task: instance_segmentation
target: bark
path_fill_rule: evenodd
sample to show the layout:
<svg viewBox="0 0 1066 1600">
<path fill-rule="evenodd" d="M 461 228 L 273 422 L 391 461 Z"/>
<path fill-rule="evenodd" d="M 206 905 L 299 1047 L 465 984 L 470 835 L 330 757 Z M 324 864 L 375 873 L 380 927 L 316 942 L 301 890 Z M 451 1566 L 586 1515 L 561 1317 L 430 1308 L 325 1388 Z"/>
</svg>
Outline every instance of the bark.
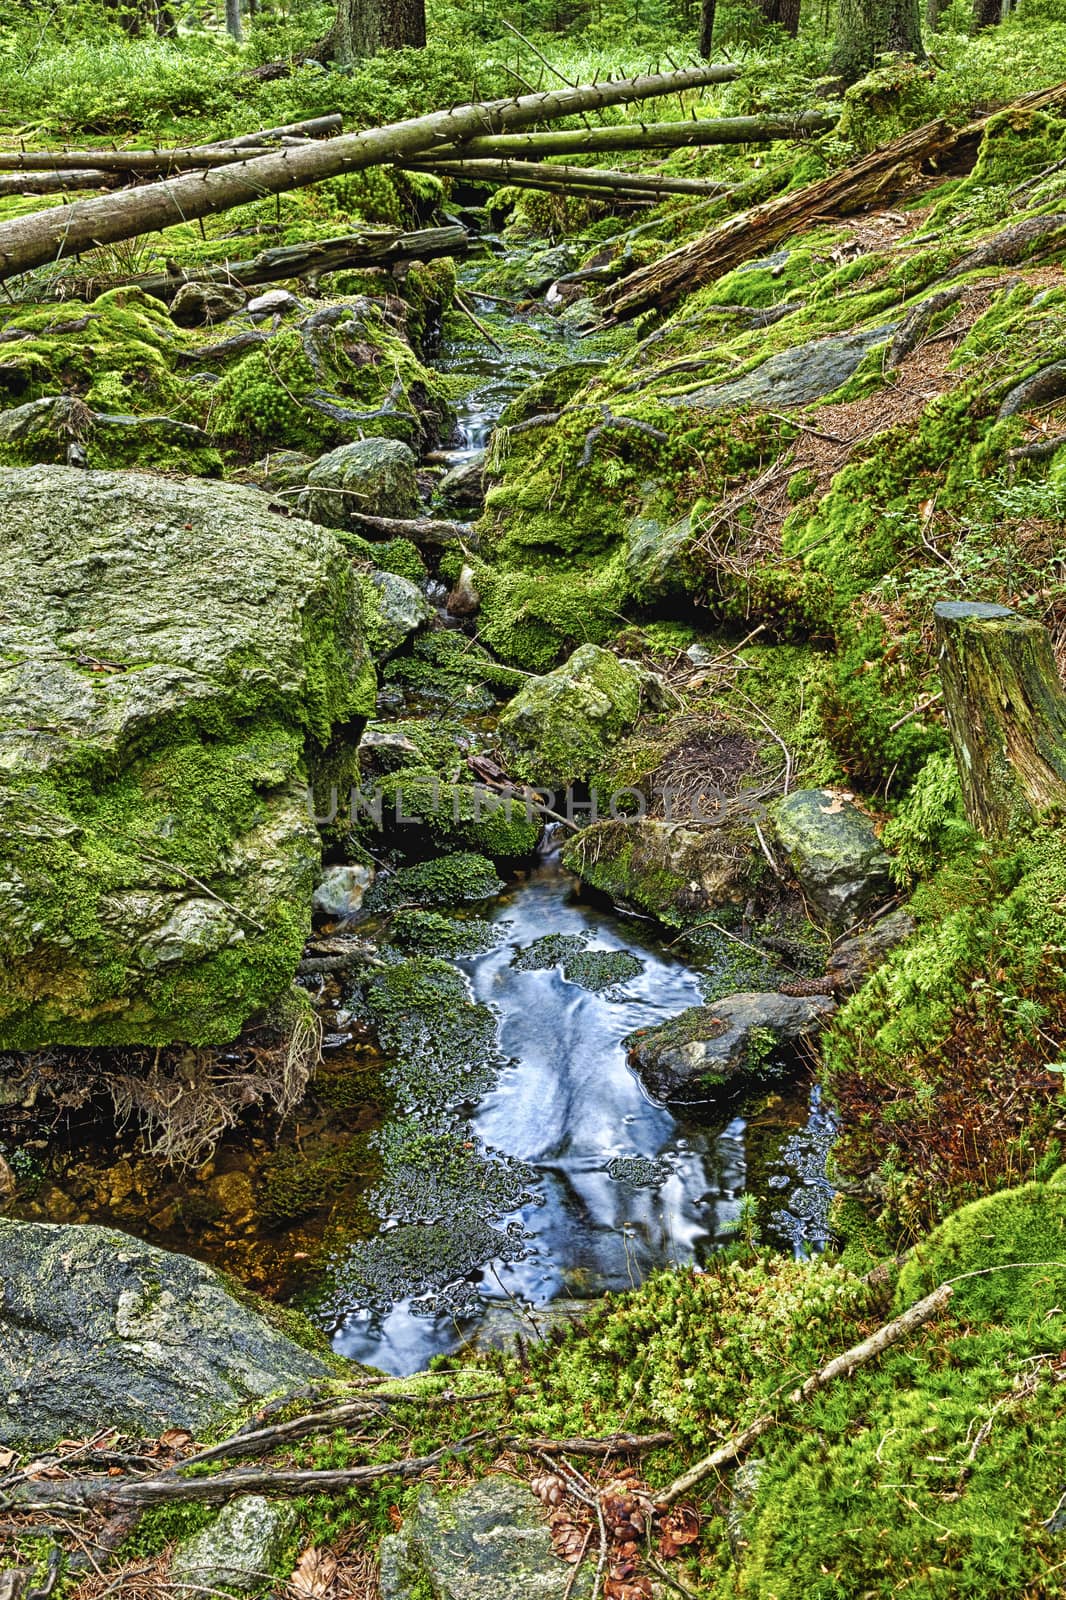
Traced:
<svg viewBox="0 0 1066 1600">
<path fill-rule="evenodd" d="M 15 194 L 24 195 L 39 195 L 81 190 L 113 188 L 123 181 L 118 173 L 87 169 L 44 173 L 0 173 L 0 196 Z"/>
<path fill-rule="evenodd" d="M 458 543 L 470 549 L 478 548 L 479 541 L 472 524 L 429 518 L 405 519 L 381 517 L 349 509 L 346 515 L 370 532 L 389 538 L 405 538 L 416 545 L 443 546 Z"/>
<path fill-rule="evenodd" d="M 600 190 L 623 195 L 635 192 L 645 195 L 672 194 L 689 194 L 719 196 L 729 192 L 728 186 L 702 180 L 666 177 L 639 173 L 511 160 L 430 161 L 408 164 L 419 170 L 431 171 L 443 176 L 482 182 L 566 190 L 571 185 L 586 192 Z"/>
<path fill-rule="evenodd" d="M 0 278 L 6 278 L 97 246 L 117 242 L 349 172 L 420 155 L 485 131 L 502 132 L 544 120 L 690 90 L 736 78 L 737 67 L 706 66 L 465 106 L 325 141 L 291 147 L 230 166 L 190 174 L 113 195 L 89 199 L 0 223 Z"/>
<path fill-rule="evenodd" d="M 766 22 L 779 26 L 792 37 L 798 36 L 800 17 L 800 0 L 759 0 L 759 7 Z"/>
<path fill-rule="evenodd" d="M 434 151 L 434 159 L 530 158 L 717 145 L 757 143 L 796 139 L 832 130 L 839 117 L 831 112 L 809 112 L 796 115 L 766 115 L 654 123 L 622 124 L 611 126 L 473 137 L 453 148 Z"/>
<path fill-rule="evenodd" d="M 226 29 L 235 41 L 241 42 L 243 38 L 243 32 L 241 18 L 240 0 L 226 0 Z"/>
<path fill-rule="evenodd" d="M 334 24 L 323 46 L 323 58 L 347 65 L 383 50 L 409 47 L 422 48 L 426 43 L 425 0 L 338 0 Z"/>
<path fill-rule="evenodd" d="M 699 44 L 699 53 L 702 59 L 707 60 L 711 57 L 713 35 L 716 13 L 717 0 L 701 0 Z"/>
<path fill-rule="evenodd" d="M 789 1396 L 789 1403 L 794 1405 L 806 1399 L 839 1377 L 846 1376 L 872 1360 L 944 1309 L 949 1302 L 953 1292 L 950 1284 L 944 1284 L 909 1308 L 900 1317 L 876 1330 L 873 1334 L 810 1376 L 803 1385 Z M 765 1414 L 679 1477 L 661 1493 L 655 1495 L 656 1504 L 672 1505 L 717 1471 L 734 1463 L 761 1437 L 778 1424 L 777 1414 Z"/>
<path fill-rule="evenodd" d="M 615 321 L 630 317 L 652 308 L 665 309 L 695 288 L 722 275 L 756 254 L 766 254 L 781 240 L 819 216 L 848 214 L 896 192 L 927 158 L 951 144 L 952 134 L 946 123 L 930 123 L 823 180 L 732 216 L 701 236 L 604 290 L 597 302 Z"/>
<path fill-rule="evenodd" d="M 153 175 L 185 169 L 199 169 L 245 161 L 257 155 L 271 153 L 277 144 L 302 143 L 311 138 L 339 135 L 344 124 L 338 113 L 264 130 L 233 139 L 200 146 L 157 150 L 114 150 L 104 149 L 46 151 L 0 150 L 0 171 L 63 173 L 85 170 L 119 173 L 145 173 Z"/>
<path fill-rule="evenodd" d="M 919 0 L 840 0 L 837 20 L 832 68 L 843 79 L 851 81 L 861 76 L 873 66 L 880 55 L 893 54 L 926 58 L 922 42 Z"/>
<path fill-rule="evenodd" d="M 968 818 L 977 832 L 987 839 L 1006 839 L 1015 823 L 1028 823 L 1045 813 L 1066 811 L 1066 696 L 1057 671 L 1050 636 L 1042 625 L 1000 606 L 943 602 L 935 607 L 945 714 L 954 750 Z"/>
<path fill-rule="evenodd" d="M 1002 0 L 974 0 L 973 11 L 973 25 L 975 31 L 981 31 L 1000 22 L 1003 14 Z"/>
<path fill-rule="evenodd" d="M 952 275 L 960 277 L 967 273 L 991 266 L 1012 265 L 1037 253 L 1034 247 L 1057 247 L 1066 231 L 1066 213 L 1053 213 L 1026 218 L 984 241 L 974 250 L 951 268 Z"/>
<path fill-rule="evenodd" d="M 1042 368 L 1013 387 L 1002 402 L 998 414 L 998 420 L 1003 420 L 1034 408 L 1046 406 L 1062 398 L 1066 393 L 1066 362 L 1059 362 Z"/>
</svg>

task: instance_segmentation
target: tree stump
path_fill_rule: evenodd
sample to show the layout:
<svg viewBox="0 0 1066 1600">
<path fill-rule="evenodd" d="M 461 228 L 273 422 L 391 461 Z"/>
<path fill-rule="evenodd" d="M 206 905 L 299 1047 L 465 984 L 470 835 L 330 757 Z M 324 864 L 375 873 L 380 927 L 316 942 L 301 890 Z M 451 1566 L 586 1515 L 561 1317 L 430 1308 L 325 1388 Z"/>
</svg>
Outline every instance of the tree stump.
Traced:
<svg viewBox="0 0 1066 1600">
<path fill-rule="evenodd" d="M 1005 839 L 1014 827 L 1049 812 L 1066 812 L 1066 693 L 1060 680 L 1048 630 L 1004 607 L 979 603 L 940 602 L 935 608 L 944 704 L 968 817 L 973 827 L 986 839 Z"/>
</svg>

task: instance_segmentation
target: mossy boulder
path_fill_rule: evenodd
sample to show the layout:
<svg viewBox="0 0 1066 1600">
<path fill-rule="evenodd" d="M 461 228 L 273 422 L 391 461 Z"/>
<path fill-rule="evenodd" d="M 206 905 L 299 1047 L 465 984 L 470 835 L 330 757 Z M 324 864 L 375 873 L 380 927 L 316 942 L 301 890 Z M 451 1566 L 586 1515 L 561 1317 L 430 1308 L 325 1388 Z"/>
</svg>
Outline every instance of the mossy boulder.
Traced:
<svg viewBox="0 0 1066 1600">
<path fill-rule="evenodd" d="M 785 1054 L 816 1034 L 834 1013 L 836 1003 L 824 996 L 795 997 L 782 994 L 734 994 L 712 1006 L 694 1007 L 658 1026 L 629 1036 L 629 1061 L 650 1093 L 660 1100 L 674 1102 L 702 1102 L 746 1088 L 780 1074 Z"/>
<path fill-rule="evenodd" d="M 499 721 L 500 736 L 511 757 L 512 771 L 523 781 L 556 790 L 589 778 L 603 763 L 617 740 L 633 727 L 645 703 L 661 704 L 662 686 L 656 675 L 635 663 L 618 658 L 611 652 L 590 644 L 581 646 L 563 665 L 545 676 L 528 681 L 506 708 Z"/>
<path fill-rule="evenodd" d="M 400 650 L 410 637 L 428 624 L 434 618 L 434 612 L 417 584 L 398 574 L 385 571 L 373 571 L 359 576 L 368 646 L 375 660 L 381 663 Z"/>
<path fill-rule="evenodd" d="M 17 1050 L 57 1045 L 212 1044 L 232 1040 L 252 1013 L 269 1006 L 288 989 L 308 926 L 320 846 L 306 800 L 306 786 L 325 749 L 355 739 L 374 702 L 374 675 L 364 651 L 355 578 L 342 548 L 319 527 L 273 514 L 264 495 L 237 486 L 45 467 L 0 471 L 0 581 L 5 595 L 0 650 L 0 1047 Z"/>
<path fill-rule="evenodd" d="M 48 1448 L 64 1437 L 83 1437 L 109 1426 L 142 1438 L 176 1425 L 198 1433 L 238 1411 L 330 1375 L 329 1362 L 293 1341 L 231 1295 L 215 1271 L 202 1263 L 154 1248 L 113 1229 L 19 1222 L 0 1218 L 0 1249 L 4 1262 L 0 1316 L 0 1442 L 18 1448 Z"/>
<path fill-rule="evenodd" d="M 849 799 L 834 790 L 798 790 L 776 802 L 772 813 L 777 835 L 808 898 L 833 928 L 842 931 L 853 925 L 891 894 L 890 858 L 879 841 L 872 821 Z"/>
<path fill-rule="evenodd" d="M 887 323 L 871 328 L 861 329 L 799 345 L 771 356 L 752 370 L 733 380 L 688 394 L 682 400 L 686 407 L 715 410 L 744 405 L 767 409 L 805 405 L 824 399 L 852 379 L 870 352 L 887 341 L 895 330 L 896 323 Z"/>
<path fill-rule="evenodd" d="M 307 474 L 307 489 L 298 502 L 300 513 L 327 527 L 359 529 L 358 521 L 350 513 L 357 512 L 388 518 L 412 518 L 420 506 L 416 474 L 417 459 L 409 446 L 398 439 L 370 437 L 337 447 L 314 462 Z"/>
<path fill-rule="evenodd" d="M 0 463 L 5 465 L 68 464 L 97 468 L 143 466 L 162 470 L 167 468 L 213 476 L 222 474 L 222 459 L 207 433 L 194 424 L 163 415 L 141 415 L 95 411 L 72 395 L 45 396 L 0 413 Z"/>
<path fill-rule="evenodd" d="M 708 909 L 735 904 L 748 896 L 763 867 L 754 828 L 696 828 L 655 818 L 640 817 L 599 822 L 583 829 L 564 851 L 563 863 L 591 887 L 618 901 L 649 913 L 668 926 L 681 927 L 698 920 Z"/>
</svg>

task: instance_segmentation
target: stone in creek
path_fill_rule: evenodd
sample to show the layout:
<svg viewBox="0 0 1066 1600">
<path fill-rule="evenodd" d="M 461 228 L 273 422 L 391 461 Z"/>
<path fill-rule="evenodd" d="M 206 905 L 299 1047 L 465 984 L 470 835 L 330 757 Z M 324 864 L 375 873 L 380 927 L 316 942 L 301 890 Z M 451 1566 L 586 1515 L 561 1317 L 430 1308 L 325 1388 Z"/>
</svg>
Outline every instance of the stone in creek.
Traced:
<svg viewBox="0 0 1066 1600">
<path fill-rule="evenodd" d="M 411 636 L 432 621 L 435 613 L 418 586 L 410 579 L 388 571 L 374 571 L 370 576 L 370 582 L 376 594 L 377 616 L 367 607 L 367 636 L 375 659 L 379 662 L 398 652 Z"/>
<path fill-rule="evenodd" d="M 499 718 L 499 733 L 512 758 L 510 769 L 519 780 L 556 790 L 589 777 L 604 763 L 622 735 L 632 728 L 645 704 L 661 705 L 663 689 L 658 675 L 595 645 L 587 644 L 577 649 L 563 665 L 544 676 L 532 678 L 522 687 Z"/>
<path fill-rule="evenodd" d="M 659 1026 L 630 1035 L 626 1042 L 629 1048 L 629 1061 L 650 1093 L 663 1102 L 705 1102 L 758 1084 L 768 1074 L 779 1074 L 783 1054 L 817 1033 L 835 1011 L 835 1002 L 825 996 L 795 997 L 778 994 L 735 994 L 711 1006 L 693 1007 Z"/>
<path fill-rule="evenodd" d="M 543 1507 L 525 1485 L 497 1474 L 453 1495 L 423 1487 L 400 1532 L 387 1536 L 381 1544 L 380 1589 L 382 1600 L 408 1600 L 425 1592 L 440 1600 L 562 1600 L 574 1575 L 572 1567 L 555 1556 Z M 585 1562 L 569 1592 L 577 1600 L 585 1600 L 592 1590 L 594 1564 Z"/>
<path fill-rule="evenodd" d="M 450 616 L 467 617 L 475 615 L 481 607 L 481 596 L 476 586 L 473 568 L 464 564 L 460 572 L 459 578 L 453 590 L 449 593 L 446 604 L 446 610 Z"/>
<path fill-rule="evenodd" d="M 417 516 L 420 504 L 416 474 L 417 460 L 409 446 L 396 439 L 371 437 L 339 446 L 318 459 L 307 473 L 307 486 L 298 507 L 301 513 L 323 526 L 359 530 L 359 523 L 350 513 L 359 512 L 378 517 L 408 519 Z"/>
<path fill-rule="evenodd" d="M 303 309 L 303 303 L 289 291 L 282 289 L 274 289 L 256 296 L 249 300 L 245 309 L 254 320 L 261 320 L 299 311 Z"/>
<path fill-rule="evenodd" d="M 334 866 L 324 869 L 312 900 L 312 909 L 319 914 L 329 917 L 346 919 L 353 917 L 360 911 L 364 896 L 374 877 L 374 869 L 359 864 Z"/>
<path fill-rule="evenodd" d="M 315 762 L 334 737 L 353 742 L 374 700 L 374 674 L 363 645 L 359 598 L 350 561 L 337 541 L 307 522 L 273 513 L 266 495 L 237 485 L 42 466 L 0 470 L 0 942 L 0 1049 L 224 1043 L 287 989 L 302 952 L 321 846 L 305 800 Z"/>
<path fill-rule="evenodd" d="M 273 1503 L 258 1495 L 244 1495 L 228 1503 L 209 1526 L 179 1545 L 171 1560 L 170 1582 L 191 1595 L 223 1589 L 240 1593 L 259 1592 L 283 1556 L 297 1517 L 292 1505 Z"/>
<path fill-rule="evenodd" d="M 0 1443 L 19 1448 L 46 1449 L 63 1437 L 81 1438 L 108 1426 L 139 1436 L 154 1436 L 170 1425 L 197 1432 L 267 1398 L 296 1391 L 312 1379 L 329 1376 L 329 1363 L 271 1327 L 263 1318 L 234 1299 L 212 1268 L 103 1227 L 50 1225 L 0 1218 L 0 1253 L 4 1264 L 0 1303 Z"/>
<path fill-rule="evenodd" d="M 829 789 L 796 791 L 775 803 L 771 810 L 776 831 L 805 894 L 834 930 L 845 931 L 893 893 L 889 857 L 878 839 L 872 821 L 844 795 Z"/>
<path fill-rule="evenodd" d="M 188 328 L 214 324 L 234 315 L 246 306 L 247 296 L 239 286 L 191 280 L 180 287 L 171 303 L 170 314 L 173 321 L 179 326 Z"/>
<path fill-rule="evenodd" d="M 479 510 L 483 508 L 485 496 L 484 485 L 484 467 L 487 451 L 479 450 L 447 472 L 438 484 L 438 495 L 443 505 L 449 509 L 468 510 Z"/>
<path fill-rule="evenodd" d="M 563 864 L 589 885 L 612 898 L 649 913 L 668 926 L 680 927 L 696 921 L 709 909 L 742 901 L 752 891 L 752 867 L 763 859 L 753 827 L 724 829 L 688 826 L 646 817 L 605 822 L 586 827 L 564 849 Z"/>
</svg>

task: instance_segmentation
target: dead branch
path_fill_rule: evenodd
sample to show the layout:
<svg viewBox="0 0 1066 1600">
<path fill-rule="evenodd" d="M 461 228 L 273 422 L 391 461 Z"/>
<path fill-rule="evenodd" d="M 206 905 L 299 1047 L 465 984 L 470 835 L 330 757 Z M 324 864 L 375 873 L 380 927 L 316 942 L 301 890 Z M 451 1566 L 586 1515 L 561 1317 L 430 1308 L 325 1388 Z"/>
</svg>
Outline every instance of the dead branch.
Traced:
<svg viewBox="0 0 1066 1600">
<path fill-rule="evenodd" d="M 586 436 L 584 446 L 579 465 L 584 468 L 591 464 L 596 442 L 607 431 L 634 431 L 651 438 L 657 443 L 666 443 L 668 439 L 667 434 L 647 423 L 631 418 L 613 416 L 606 406 L 601 406 L 605 420 L 589 430 Z"/>
<path fill-rule="evenodd" d="M 806 1400 L 839 1377 L 844 1377 L 871 1361 L 943 1310 L 950 1301 L 953 1291 L 951 1284 L 942 1284 L 929 1295 L 914 1304 L 899 1317 L 879 1328 L 865 1340 L 837 1357 L 809 1376 L 802 1386 L 788 1395 L 788 1404 L 794 1405 Z M 675 1480 L 655 1498 L 657 1504 L 672 1505 L 721 1468 L 730 1466 L 749 1450 L 754 1443 L 778 1424 L 778 1414 L 769 1413 L 761 1416 Z"/>
<path fill-rule="evenodd" d="M 1015 416 L 1024 411 L 1047 405 L 1062 398 L 1066 391 L 1066 362 L 1061 361 L 1043 367 L 1023 380 L 1012 388 L 1001 404 L 998 414 L 999 421 Z"/>
<path fill-rule="evenodd" d="M 937 292 L 913 308 L 897 331 L 889 348 L 885 364 L 888 370 L 896 370 L 922 341 L 937 315 L 957 302 L 963 294 L 963 285 L 956 284 Z"/>
<path fill-rule="evenodd" d="M 478 540 L 472 525 L 444 520 L 427 518 L 405 519 L 380 517 L 350 509 L 346 514 L 361 526 L 390 538 L 397 537 L 405 538 L 416 544 L 436 546 L 459 543 L 469 548 L 477 548 Z"/>
</svg>

